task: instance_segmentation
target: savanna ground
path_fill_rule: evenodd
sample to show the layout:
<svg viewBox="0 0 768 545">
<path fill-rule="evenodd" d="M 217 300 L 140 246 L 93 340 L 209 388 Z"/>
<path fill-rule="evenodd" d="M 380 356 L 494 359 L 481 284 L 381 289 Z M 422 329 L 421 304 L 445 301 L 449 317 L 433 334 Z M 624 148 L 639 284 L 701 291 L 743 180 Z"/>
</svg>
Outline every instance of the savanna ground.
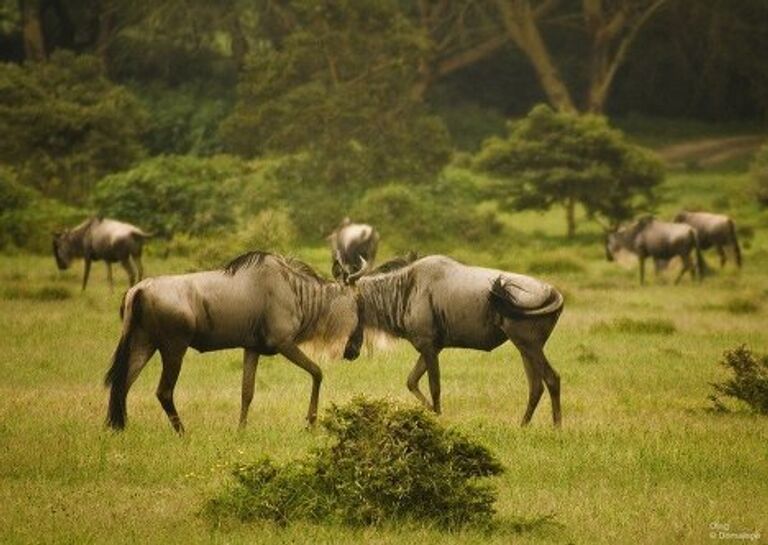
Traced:
<svg viewBox="0 0 768 545">
<path fill-rule="evenodd" d="M 671 275 L 638 287 L 636 269 L 606 262 L 598 229 L 582 222 L 577 242 L 565 244 L 561 211 L 510 215 L 500 243 L 492 248 L 457 248 L 454 255 L 469 262 L 533 273 L 554 283 L 566 293 L 566 309 L 546 349 L 562 380 L 564 427 L 555 432 L 546 393 L 529 429 L 517 427 L 527 399 L 527 385 L 517 352 L 508 344 L 491 353 L 451 350 L 442 353 L 444 421 L 491 447 L 507 468 L 497 480 L 499 529 L 488 533 L 472 530 L 450 533 L 418 526 L 353 529 L 297 523 L 284 528 L 261 524 L 212 529 L 197 515 L 204 501 L 221 490 L 232 464 L 266 455 L 282 460 L 298 457 L 324 440 L 321 434 L 303 429 L 311 381 L 308 375 L 279 357 L 262 359 L 248 430 L 237 434 L 241 352 L 188 353 L 176 392 L 177 405 L 189 432 L 185 438 L 175 437 L 154 393 L 161 369 L 156 355 L 129 394 L 129 428 L 118 435 L 104 430 L 107 393 L 101 383 L 120 331 L 117 310 L 125 278 L 115 269 L 120 288 L 110 294 L 102 265 L 95 266 L 87 293 L 79 294 L 81 266 L 60 275 L 50 257 L 0 256 L 0 543 L 479 543 L 711 543 L 712 524 L 728 525 L 731 532 L 760 532 L 759 543 L 768 536 L 768 420 L 740 407 L 726 415 L 708 410 L 711 383 L 727 376 L 717 363 L 724 350 L 745 343 L 760 353 L 768 350 L 768 216 L 753 206 L 742 164 L 716 171 L 670 174 L 660 215 L 668 217 L 682 205 L 729 211 L 755 234 L 744 247 L 745 267 L 740 273 L 729 267 L 697 285 L 686 278 L 679 286 L 671 286 Z M 325 362 L 321 406 L 340 403 L 360 393 L 414 403 L 404 384 L 416 354 L 410 346 L 399 343 L 394 349 L 352 362 Z M 186 271 L 188 261 L 148 256 L 145 265 L 150 274 Z M 295 253 L 324 271 L 328 270 L 325 248 L 297 248 Z"/>
</svg>

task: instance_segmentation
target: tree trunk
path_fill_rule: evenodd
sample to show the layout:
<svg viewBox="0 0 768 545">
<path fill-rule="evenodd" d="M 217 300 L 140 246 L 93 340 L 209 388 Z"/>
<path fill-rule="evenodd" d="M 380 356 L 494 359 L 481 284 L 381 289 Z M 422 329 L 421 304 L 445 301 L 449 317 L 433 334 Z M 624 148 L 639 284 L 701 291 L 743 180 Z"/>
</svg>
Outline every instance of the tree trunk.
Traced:
<svg viewBox="0 0 768 545">
<path fill-rule="evenodd" d="M 39 3 L 35 0 L 19 0 L 19 8 L 22 18 L 22 29 L 25 57 L 26 61 L 43 61 L 47 59 L 45 44 L 40 17 L 40 8 Z"/>
<path fill-rule="evenodd" d="M 101 0 L 98 22 L 98 33 L 96 47 L 96 52 L 101 63 L 103 72 L 106 73 L 109 66 L 109 44 L 112 38 L 114 6 L 112 4 L 111 0 Z"/>
<path fill-rule="evenodd" d="M 496 0 L 496 4 L 501 14 L 504 26 L 510 38 L 521 50 L 525 54 L 535 71 L 540 84 L 551 105 L 559 111 L 566 112 L 575 112 L 576 108 L 568 90 L 560 76 L 540 33 L 537 25 L 535 13 L 532 9 L 528 0 Z"/>
<path fill-rule="evenodd" d="M 565 205 L 566 211 L 567 233 L 567 237 L 570 239 L 574 238 L 576 233 L 575 208 L 575 199 L 573 196 L 569 196 L 566 201 Z"/>
</svg>

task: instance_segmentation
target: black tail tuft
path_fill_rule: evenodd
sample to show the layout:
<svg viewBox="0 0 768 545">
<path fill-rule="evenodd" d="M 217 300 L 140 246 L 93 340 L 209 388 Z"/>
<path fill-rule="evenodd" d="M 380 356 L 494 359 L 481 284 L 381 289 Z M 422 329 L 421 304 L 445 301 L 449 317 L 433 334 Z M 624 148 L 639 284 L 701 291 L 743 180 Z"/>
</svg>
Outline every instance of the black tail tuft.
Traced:
<svg viewBox="0 0 768 545">
<path fill-rule="evenodd" d="M 136 322 L 140 317 L 141 311 L 141 292 L 138 290 L 134 292 L 130 310 L 126 314 L 122 335 L 115 350 L 111 367 L 107 372 L 104 379 L 105 386 L 111 387 L 107 420 L 107 425 L 113 429 L 120 430 L 125 427 L 127 415 L 127 407 L 126 403 L 128 374 L 130 363 L 130 350 L 131 334 Z"/>
</svg>

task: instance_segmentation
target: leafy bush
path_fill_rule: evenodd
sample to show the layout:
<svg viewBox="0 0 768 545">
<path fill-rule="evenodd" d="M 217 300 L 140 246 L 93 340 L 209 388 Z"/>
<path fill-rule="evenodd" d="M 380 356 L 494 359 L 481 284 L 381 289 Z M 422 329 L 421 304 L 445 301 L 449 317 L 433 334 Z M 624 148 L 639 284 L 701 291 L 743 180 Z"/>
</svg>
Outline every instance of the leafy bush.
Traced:
<svg viewBox="0 0 768 545">
<path fill-rule="evenodd" d="M 618 318 L 609 323 L 601 322 L 594 325 L 591 330 L 598 332 L 603 331 L 614 331 L 632 334 L 645 334 L 670 335 L 676 332 L 676 327 L 674 323 L 668 320 L 662 319 L 651 319 L 637 320 L 629 318 Z"/>
<path fill-rule="evenodd" d="M 104 76 L 98 58 L 90 56 L 77 56 L 69 52 L 56 51 L 46 63 L 0 64 L 0 135 L 0 161 L 17 169 L 20 182 L 42 191 L 46 196 L 59 198 L 68 202 L 82 202 L 94 181 L 111 172 L 126 168 L 144 154 L 140 139 L 147 122 L 146 112 L 130 92 L 112 83 Z"/>
<path fill-rule="evenodd" d="M 73 224 L 82 218 L 82 212 L 50 199 L 44 198 L 39 192 L 18 183 L 15 173 L 10 169 L 0 167 L 0 250 L 10 250 L 20 248 L 35 252 L 48 252 L 51 248 L 51 233 L 65 226 Z"/>
<path fill-rule="evenodd" d="M 540 104 L 532 110 L 525 119 L 510 125 L 508 138 L 495 137 L 486 141 L 475 159 L 474 166 L 479 170 L 501 178 L 496 191 L 504 204 L 513 209 L 533 209 L 546 210 L 555 205 L 565 206 L 569 237 L 575 234 L 575 204 L 581 204 L 590 216 L 598 215 L 615 224 L 632 217 L 637 211 L 653 204 L 655 187 L 664 179 L 662 163 L 649 151 L 630 143 L 621 132 L 610 127 L 605 118 L 592 115 L 580 115 L 558 112 Z"/>
<path fill-rule="evenodd" d="M 761 414 L 768 414 L 768 355 L 758 356 L 742 345 L 734 349 L 726 351 L 720 364 L 733 373 L 733 377 L 721 383 L 711 384 L 716 392 L 709 396 L 716 410 L 727 411 L 726 407 L 721 400 L 721 396 L 731 397 L 743 401 L 755 411 Z"/>
<path fill-rule="evenodd" d="M 236 158 L 221 155 L 208 158 L 185 156 L 162 156 L 147 160 L 127 171 L 108 176 L 99 181 L 95 189 L 92 200 L 99 213 L 133 223 L 159 236 L 170 237 L 177 233 L 201 235 L 230 228 L 237 222 L 239 210 L 237 206 L 239 193 L 252 169 L 248 164 Z"/>
<path fill-rule="evenodd" d="M 230 516 L 243 521 L 264 519 L 283 524 L 298 520 L 325 521 L 354 525 L 376 525 L 388 521 L 427 521 L 449 528 L 491 522 L 495 493 L 489 485 L 477 482 L 478 478 L 499 474 L 503 468 L 486 448 L 451 430 L 446 430 L 421 408 L 401 408 L 385 401 L 357 398 L 345 406 L 333 406 L 322 420 L 322 426 L 332 439 L 332 443 L 311 453 L 307 458 L 280 465 L 266 459 L 237 467 L 234 472 L 237 483 L 223 494 L 207 503 L 204 512 L 216 525 Z"/>
</svg>

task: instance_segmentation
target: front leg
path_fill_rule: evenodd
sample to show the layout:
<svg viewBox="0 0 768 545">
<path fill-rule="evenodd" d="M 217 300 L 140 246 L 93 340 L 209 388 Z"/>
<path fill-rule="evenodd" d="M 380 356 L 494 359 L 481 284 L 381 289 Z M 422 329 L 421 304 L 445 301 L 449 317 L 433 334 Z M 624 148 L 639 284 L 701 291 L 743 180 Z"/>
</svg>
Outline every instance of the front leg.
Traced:
<svg viewBox="0 0 768 545">
<path fill-rule="evenodd" d="M 241 412 L 239 426 L 241 430 L 245 428 L 247 424 L 247 417 L 250 405 L 253 398 L 255 386 L 255 378 L 259 357 L 259 353 L 249 349 L 244 349 L 243 374 L 242 379 Z"/>
<path fill-rule="evenodd" d="M 440 397 L 441 393 L 440 374 L 438 352 L 429 352 L 423 354 L 426 366 L 429 382 L 430 392 L 432 399 L 432 409 L 437 414 L 441 414 L 441 408 Z"/>
<path fill-rule="evenodd" d="M 424 356 L 420 354 L 416 363 L 409 375 L 407 381 L 407 386 L 409 390 L 426 408 L 431 409 L 433 408 L 421 391 L 419 387 L 419 382 L 422 377 L 427 371 L 427 365 Z"/>
<path fill-rule="evenodd" d="M 313 382 L 309 408 L 307 416 L 308 425 L 312 426 L 316 422 L 320 388 L 323 376 L 322 371 L 319 366 L 311 360 L 292 342 L 287 342 L 278 348 L 279 353 L 296 365 L 308 372 L 312 377 Z"/>
<path fill-rule="evenodd" d="M 82 285 L 82 290 L 83 292 L 86 288 L 89 277 L 91 265 L 91 261 L 89 257 L 85 257 L 84 262 L 84 273 Z"/>
<path fill-rule="evenodd" d="M 645 257 L 644 255 L 640 255 L 638 256 L 639 260 L 639 270 L 640 284 L 644 286 L 645 276 Z"/>
</svg>

